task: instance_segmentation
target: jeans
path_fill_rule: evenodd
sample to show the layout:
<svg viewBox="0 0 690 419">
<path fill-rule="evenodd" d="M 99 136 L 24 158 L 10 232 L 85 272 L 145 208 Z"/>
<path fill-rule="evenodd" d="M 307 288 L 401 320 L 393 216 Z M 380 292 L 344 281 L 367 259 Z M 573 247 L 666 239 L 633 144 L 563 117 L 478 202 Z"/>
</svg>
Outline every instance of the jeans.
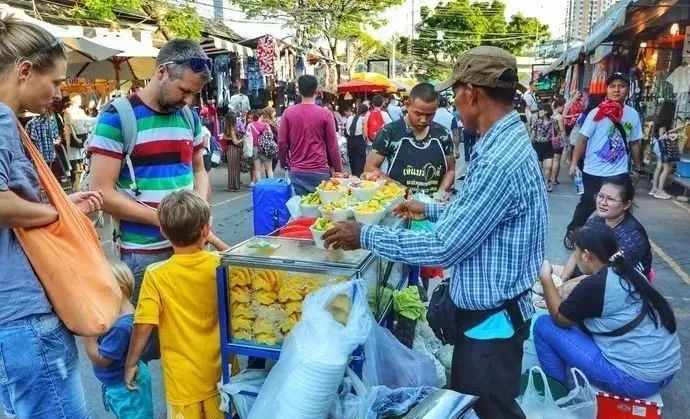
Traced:
<svg viewBox="0 0 690 419">
<path fill-rule="evenodd" d="M 592 384 L 605 391 L 615 395 L 636 399 L 648 397 L 657 393 L 670 382 L 672 377 L 657 383 L 650 383 L 644 382 L 631 376 L 609 362 L 603 355 L 601 350 L 592 337 L 584 333 L 579 327 L 563 328 L 555 324 L 550 315 L 544 315 L 537 319 L 534 330 L 534 341 L 539 362 L 545 374 L 568 387 L 569 381 L 569 369 L 574 367 L 580 369 Z"/>
<path fill-rule="evenodd" d="M 464 335 L 454 348 L 451 371 L 450 389 L 465 394 L 477 395 L 479 399 L 474 409 L 480 419 L 525 419 L 524 414 L 516 401 L 519 392 L 523 351 L 523 344 L 529 335 L 530 320 L 517 329 L 512 337 L 505 339 L 495 339 L 481 340 L 469 338 Z"/>
<path fill-rule="evenodd" d="M 324 172 L 316 172 L 300 173 L 290 172 L 290 178 L 296 195 L 303 196 L 315 192 L 317 187 L 322 181 L 330 179 L 331 175 L 330 171 L 326 171 Z"/>
<path fill-rule="evenodd" d="M 149 265 L 169 259 L 173 253 L 171 250 L 160 253 L 149 254 L 135 253 L 121 253 L 121 260 L 128 266 L 134 275 L 135 284 L 130 301 L 136 306 L 139 296 L 144 275 L 146 270 Z M 145 362 L 152 360 L 160 359 L 160 344 L 157 329 L 154 329 L 149 340 L 142 354 L 141 359 Z"/>
<path fill-rule="evenodd" d="M 567 227 L 567 231 L 573 231 L 583 226 L 596 209 L 595 197 L 598 193 L 604 181 L 608 179 L 628 178 L 629 174 L 628 173 L 610 177 L 601 177 L 588 174 L 583 171 L 582 176 L 584 189 L 584 193 L 581 195 L 580 200 L 575 209 L 571 223 Z"/>
<path fill-rule="evenodd" d="M 3 390 L 16 415 L 21 418 L 42 419 L 71 419 L 88 418 L 78 362 L 78 353 L 74 337 L 55 314 L 28 316 L 23 319 L 0 325 L 0 386 Z"/>
<path fill-rule="evenodd" d="M 353 176 L 359 177 L 364 171 L 367 155 L 367 146 L 366 141 L 363 136 L 359 136 L 347 137 L 347 150 L 351 171 Z"/>
</svg>

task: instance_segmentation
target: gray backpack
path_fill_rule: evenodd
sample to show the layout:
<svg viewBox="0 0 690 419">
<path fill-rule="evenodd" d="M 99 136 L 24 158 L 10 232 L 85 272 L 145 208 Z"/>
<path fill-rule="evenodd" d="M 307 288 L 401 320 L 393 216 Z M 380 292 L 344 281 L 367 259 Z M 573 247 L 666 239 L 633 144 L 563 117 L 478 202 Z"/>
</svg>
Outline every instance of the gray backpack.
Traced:
<svg viewBox="0 0 690 419">
<path fill-rule="evenodd" d="M 122 160 L 122 168 L 127 167 L 131 179 L 131 183 L 125 187 L 116 182 L 116 189 L 131 195 L 135 198 L 141 194 L 136 183 L 136 178 L 133 164 L 131 159 L 131 155 L 136 145 L 136 140 L 138 131 L 136 117 L 135 113 L 130 101 L 127 97 L 120 97 L 114 99 L 107 103 L 101 108 L 103 111 L 108 109 L 111 104 L 114 107 L 120 118 L 124 156 Z M 194 127 L 194 121 L 193 112 L 187 105 L 181 109 L 186 123 L 190 130 L 193 137 Z M 90 171 L 90 161 L 88 153 L 87 155 L 80 190 L 85 191 L 89 191 L 89 185 L 88 178 Z M 100 123 L 100 119 L 103 114 L 102 111 L 97 118 L 95 126 Z M 86 143 L 89 145 L 94 134 L 92 131 Z"/>
</svg>

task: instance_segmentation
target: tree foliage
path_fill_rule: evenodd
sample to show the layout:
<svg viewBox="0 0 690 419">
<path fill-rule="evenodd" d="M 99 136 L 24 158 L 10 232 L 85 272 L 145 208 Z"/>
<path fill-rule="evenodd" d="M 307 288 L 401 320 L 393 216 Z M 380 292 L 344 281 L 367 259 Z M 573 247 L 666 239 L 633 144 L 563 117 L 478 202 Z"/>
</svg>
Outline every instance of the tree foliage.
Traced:
<svg viewBox="0 0 690 419">
<path fill-rule="evenodd" d="M 164 11 L 162 21 L 161 23 L 166 30 L 172 33 L 175 37 L 188 39 L 199 40 L 202 36 L 201 32 L 203 27 L 201 20 L 193 7 L 190 6 L 186 6 L 180 9 L 169 7 Z"/>
<path fill-rule="evenodd" d="M 114 12 L 115 7 L 119 7 L 125 9 L 140 9 L 142 6 L 142 0 L 79 0 L 75 5 L 74 14 L 76 18 L 114 22 L 117 18 Z"/>
<path fill-rule="evenodd" d="M 511 17 L 510 21 L 505 20 L 506 4 L 499 0 L 479 2 L 468 0 L 453 0 L 440 4 L 434 9 L 421 7 L 421 21 L 416 28 L 420 38 L 413 40 L 412 58 L 429 79 L 447 73 L 453 60 L 461 53 L 471 48 L 481 45 L 489 45 L 501 47 L 517 55 L 524 47 L 533 45 L 539 40 L 549 39 L 550 35 L 548 25 L 544 25 L 535 18 L 517 14 Z M 408 38 L 402 38 L 398 45 L 401 51 L 407 51 Z"/>
<path fill-rule="evenodd" d="M 387 22 L 379 17 L 383 11 L 392 6 L 401 4 L 403 0 L 258 0 L 246 1 L 236 0 L 235 3 L 246 13 L 249 18 L 268 19 L 283 19 L 288 26 L 304 29 L 308 35 L 323 36 L 328 42 L 334 58 L 338 55 L 336 49 L 339 41 L 348 40 L 357 40 L 363 48 L 368 49 L 371 43 L 366 32 L 366 28 L 379 28 Z"/>
</svg>

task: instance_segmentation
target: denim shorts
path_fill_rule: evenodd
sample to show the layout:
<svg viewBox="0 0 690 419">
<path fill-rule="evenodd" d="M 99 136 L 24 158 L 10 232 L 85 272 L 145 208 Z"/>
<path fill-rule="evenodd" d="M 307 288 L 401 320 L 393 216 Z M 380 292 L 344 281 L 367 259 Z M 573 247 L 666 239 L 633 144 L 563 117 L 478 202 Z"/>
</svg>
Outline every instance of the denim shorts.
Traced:
<svg viewBox="0 0 690 419">
<path fill-rule="evenodd" d="M 0 384 L 5 394 L 4 400 L 19 418 L 46 419 L 79 419 L 88 417 L 79 368 L 78 353 L 74 337 L 55 314 L 37 315 L 0 325 Z"/>
</svg>

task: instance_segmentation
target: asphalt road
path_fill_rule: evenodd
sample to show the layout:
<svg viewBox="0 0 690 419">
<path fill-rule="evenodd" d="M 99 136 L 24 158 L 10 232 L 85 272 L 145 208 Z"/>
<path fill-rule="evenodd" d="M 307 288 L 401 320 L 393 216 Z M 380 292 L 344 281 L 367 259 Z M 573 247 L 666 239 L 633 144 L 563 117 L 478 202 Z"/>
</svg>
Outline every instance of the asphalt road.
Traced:
<svg viewBox="0 0 690 419">
<path fill-rule="evenodd" d="M 675 419 L 690 418 L 690 401 L 687 396 L 687 389 L 690 382 L 690 346 L 690 252 L 687 245 L 690 234 L 690 205 L 671 201 L 661 201 L 647 196 L 648 184 L 643 182 L 639 188 L 639 194 L 634 212 L 648 232 L 654 248 L 654 268 L 657 273 L 656 286 L 669 300 L 674 308 L 678 321 L 678 331 L 681 341 L 684 367 L 676 376 L 674 380 L 662 393 L 664 405 L 662 412 L 665 418 Z M 214 231 L 229 244 L 236 244 L 252 236 L 252 203 L 250 191 L 231 193 L 225 190 L 225 174 L 222 166 L 212 173 Z M 568 253 L 561 244 L 562 236 L 578 198 L 571 184 L 556 186 L 555 192 L 550 195 L 550 219 L 547 258 L 555 263 L 562 263 L 567 259 Z M 113 417 L 104 411 L 99 383 L 93 376 L 89 362 L 80 346 L 80 359 L 83 382 L 88 406 L 93 418 L 108 418 Z M 165 418 L 165 402 L 161 379 L 160 363 L 154 361 L 151 365 L 153 384 L 155 418 Z M 105 250 L 110 253 L 109 231 L 107 227 L 100 230 Z"/>
</svg>

